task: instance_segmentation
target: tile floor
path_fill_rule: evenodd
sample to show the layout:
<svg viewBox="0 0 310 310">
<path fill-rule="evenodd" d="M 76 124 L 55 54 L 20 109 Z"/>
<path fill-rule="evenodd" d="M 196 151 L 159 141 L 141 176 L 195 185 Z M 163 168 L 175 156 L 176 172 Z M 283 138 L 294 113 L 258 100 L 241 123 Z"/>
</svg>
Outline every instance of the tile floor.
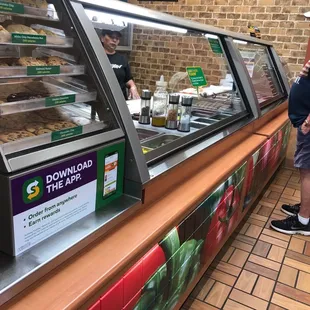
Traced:
<svg viewBox="0 0 310 310">
<path fill-rule="evenodd" d="M 194 290 L 187 302 L 183 305 L 183 309 L 194 310 L 212 310 L 221 309 L 230 310 L 263 309 L 276 310 L 286 309 L 293 310 L 310 310 L 310 237 L 284 235 L 271 230 L 269 222 L 273 219 L 281 219 L 286 217 L 280 210 L 282 203 L 297 203 L 300 199 L 300 179 L 297 171 L 281 168 L 257 205 L 252 208 L 247 216 L 216 258 Z"/>
</svg>

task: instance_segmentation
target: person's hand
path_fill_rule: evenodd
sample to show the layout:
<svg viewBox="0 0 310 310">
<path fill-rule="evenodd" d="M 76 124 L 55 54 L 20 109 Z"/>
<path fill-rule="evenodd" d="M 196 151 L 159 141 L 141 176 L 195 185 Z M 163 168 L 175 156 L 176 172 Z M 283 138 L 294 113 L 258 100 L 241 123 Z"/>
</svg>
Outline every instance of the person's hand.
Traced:
<svg viewBox="0 0 310 310">
<path fill-rule="evenodd" d="M 129 97 L 127 98 L 132 99 L 136 100 L 134 99 L 140 99 L 140 97 L 136 87 L 134 86 L 132 87 L 130 87 L 129 90 Z"/>
<path fill-rule="evenodd" d="M 308 116 L 306 120 L 304 122 L 301 127 L 301 130 L 304 135 L 308 134 L 310 131 L 310 116 Z"/>
</svg>

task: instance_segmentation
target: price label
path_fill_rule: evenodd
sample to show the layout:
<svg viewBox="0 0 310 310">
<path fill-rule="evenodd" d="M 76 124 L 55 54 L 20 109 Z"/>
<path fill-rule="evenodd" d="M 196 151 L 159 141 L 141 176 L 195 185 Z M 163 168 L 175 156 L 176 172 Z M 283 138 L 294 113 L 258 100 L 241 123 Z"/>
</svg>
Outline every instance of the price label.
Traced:
<svg viewBox="0 0 310 310">
<path fill-rule="evenodd" d="M 215 54 L 223 54 L 223 51 L 220 44 L 218 39 L 208 38 L 209 43 L 212 50 Z"/>
<path fill-rule="evenodd" d="M 5 1 L 0 1 L 0 12 L 4 12 L 20 14 L 24 14 L 24 5 L 15 3 L 3 2 Z"/>
<path fill-rule="evenodd" d="M 186 68 L 188 76 L 193 87 L 198 87 L 205 86 L 207 85 L 207 81 L 201 67 L 188 67 Z"/>
<path fill-rule="evenodd" d="M 51 97 L 45 99 L 45 105 L 46 107 L 50 107 L 60 105 L 71 103 L 74 103 L 76 100 L 76 95 L 74 94 L 70 94 L 72 95 L 65 95 L 61 96 Z"/>
<path fill-rule="evenodd" d="M 54 132 L 52 132 L 51 138 L 52 142 L 68 138 L 79 135 L 83 133 L 83 127 L 81 126 L 77 126 L 79 127 L 71 128 L 70 128 Z"/>
<path fill-rule="evenodd" d="M 12 33 L 12 43 L 17 44 L 29 44 L 42 45 L 46 45 L 46 36 L 44 35 L 36 35 L 28 34 Z"/>
<path fill-rule="evenodd" d="M 55 75 L 60 74 L 60 66 L 27 66 L 27 76 L 33 76 L 50 75 Z"/>
</svg>

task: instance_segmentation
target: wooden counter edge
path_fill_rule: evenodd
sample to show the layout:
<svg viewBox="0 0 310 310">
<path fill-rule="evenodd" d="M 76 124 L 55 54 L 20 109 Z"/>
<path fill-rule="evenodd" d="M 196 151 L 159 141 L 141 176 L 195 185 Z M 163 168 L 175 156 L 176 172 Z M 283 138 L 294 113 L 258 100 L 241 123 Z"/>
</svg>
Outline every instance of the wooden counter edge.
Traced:
<svg viewBox="0 0 310 310">
<path fill-rule="evenodd" d="M 286 110 L 280 114 L 270 122 L 256 131 L 254 132 L 257 134 L 265 136 L 269 138 L 284 125 L 286 121 L 289 121 L 288 117 L 287 110 Z"/>
</svg>

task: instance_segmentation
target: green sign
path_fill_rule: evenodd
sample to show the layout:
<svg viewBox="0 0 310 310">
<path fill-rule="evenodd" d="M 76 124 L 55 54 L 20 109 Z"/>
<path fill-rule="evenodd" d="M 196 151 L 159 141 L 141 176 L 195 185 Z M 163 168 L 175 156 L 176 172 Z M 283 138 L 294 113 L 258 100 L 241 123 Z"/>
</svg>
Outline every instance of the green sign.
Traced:
<svg viewBox="0 0 310 310">
<path fill-rule="evenodd" d="M 71 128 L 70 128 L 54 132 L 52 132 L 52 142 L 55 141 L 61 140 L 63 139 L 72 137 L 78 135 L 82 134 L 83 130 L 82 126 L 77 126 L 79 127 Z"/>
<path fill-rule="evenodd" d="M 207 82 L 205 76 L 201 67 L 187 67 L 187 69 L 186 69 L 191 83 L 193 87 L 207 86 Z"/>
<path fill-rule="evenodd" d="M 19 44 L 28 44 L 45 45 L 46 43 L 46 36 L 44 35 L 36 35 L 28 34 L 12 33 L 12 43 Z"/>
<path fill-rule="evenodd" d="M 217 54 L 223 54 L 223 52 L 220 44 L 218 39 L 208 38 L 208 40 L 210 44 L 210 46 L 213 52 Z"/>
<path fill-rule="evenodd" d="M 74 94 L 69 94 L 71 95 L 66 95 L 53 97 L 49 97 L 45 99 L 45 105 L 46 107 L 50 107 L 54 106 L 61 105 L 69 103 L 74 103 L 76 100 L 76 95 Z"/>
<path fill-rule="evenodd" d="M 30 76 L 51 75 L 55 75 L 60 74 L 60 66 L 27 66 L 27 75 Z"/>
<path fill-rule="evenodd" d="M 36 201 L 40 199 L 43 195 L 43 179 L 40 177 L 36 177 L 26 181 L 23 185 L 23 191 L 22 189 L 23 195 L 23 200 L 25 204 L 28 204 Z"/>
<path fill-rule="evenodd" d="M 15 3 L 12 3 L 0 1 L 0 12 L 6 12 L 20 14 L 24 14 L 24 5 Z"/>
</svg>

